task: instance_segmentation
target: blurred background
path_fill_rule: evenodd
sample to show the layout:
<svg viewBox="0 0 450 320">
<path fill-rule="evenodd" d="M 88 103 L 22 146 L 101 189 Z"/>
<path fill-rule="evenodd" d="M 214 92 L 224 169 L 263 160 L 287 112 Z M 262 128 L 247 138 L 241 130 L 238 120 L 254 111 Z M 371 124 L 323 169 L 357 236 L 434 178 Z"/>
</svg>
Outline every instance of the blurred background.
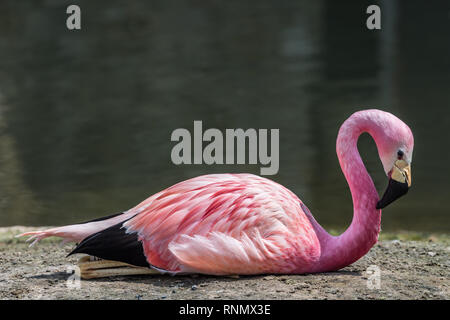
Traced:
<svg viewBox="0 0 450 320">
<path fill-rule="evenodd" d="M 348 227 L 352 217 L 351 197 L 335 153 L 336 136 L 341 123 L 356 110 L 374 107 L 394 113 L 409 125 L 415 136 L 413 183 L 410 193 L 383 211 L 382 229 L 436 232 L 450 232 L 449 174 L 450 82 L 450 1 L 344 1 L 324 0 L 268 1 L 181 0 L 123 1 L 1 0 L 0 5 L 0 226 L 19 225 L 58 225 L 74 223 L 129 209 L 150 195 L 177 182 L 202 174 L 229 172 L 259 173 L 261 165 L 174 165 L 169 157 L 175 142 L 169 141 L 172 130 L 184 127 L 193 132 L 193 120 L 203 120 L 203 128 L 256 128 L 280 128 L 280 168 L 277 175 L 268 177 L 288 187 L 302 199 L 324 227 L 342 229 Z M 373 140 L 364 134 L 359 141 L 359 149 L 380 194 L 384 192 L 387 182 Z M 81 31 L 69 31 L 66 27 L 66 7 L 77 3 L 81 8 Z M 371 31 L 366 28 L 366 7 L 374 3 L 381 7 L 381 30 Z"/>
</svg>

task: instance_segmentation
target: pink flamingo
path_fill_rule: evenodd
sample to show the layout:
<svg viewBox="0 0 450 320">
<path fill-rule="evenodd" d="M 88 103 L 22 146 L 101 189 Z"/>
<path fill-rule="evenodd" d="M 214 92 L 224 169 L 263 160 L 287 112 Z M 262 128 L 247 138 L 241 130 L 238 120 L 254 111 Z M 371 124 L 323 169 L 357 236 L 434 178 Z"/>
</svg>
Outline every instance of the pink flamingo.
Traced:
<svg viewBox="0 0 450 320">
<path fill-rule="evenodd" d="M 84 256 L 80 261 L 83 278 L 89 278 L 122 274 L 157 273 L 196 273 L 218 275 L 281 274 L 295 274 L 321 272 L 337 270 L 354 262 L 367 253 L 377 241 L 380 230 L 381 209 L 407 192 L 411 182 L 410 166 L 413 150 L 413 136 L 408 126 L 392 114 L 373 109 L 356 112 L 346 120 L 339 130 L 336 148 L 340 164 L 351 191 L 354 208 L 353 222 L 344 233 L 338 236 L 329 235 L 316 221 L 302 201 L 288 189 L 268 179 L 249 174 L 216 174 L 200 176 L 179 183 L 151 196 L 135 207 L 123 213 L 84 223 L 25 233 L 18 236 L 29 236 L 36 241 L 51 236 L 61 237 L 66 241 L 80 242 L 70 254 L 83 253 L 102 259 L 95 261 Z M 360 157 L 357 147 L 358 137 L 365 131 L 375 140 L 384 169 L 389 179 L 388 188 L 380 201 L 374 185 Z"/>
</svg>

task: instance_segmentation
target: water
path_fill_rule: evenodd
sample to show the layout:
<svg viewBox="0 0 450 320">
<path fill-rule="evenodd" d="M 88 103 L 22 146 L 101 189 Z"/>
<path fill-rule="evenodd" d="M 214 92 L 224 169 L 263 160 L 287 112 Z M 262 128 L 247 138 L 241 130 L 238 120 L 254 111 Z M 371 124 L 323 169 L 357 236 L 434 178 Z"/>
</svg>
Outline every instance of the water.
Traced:
<svg viewBox="0 0 450 320">
<path fill-rule="evenodd" d="M 335 155 L 335 140 L 339 126 L 353 112 L 370 106 L 393 112 L 412 128 L 416 142 L 413 165 L 413 186 L 409 194 L 383 211 L 382 230 L 405 230 L 449 232 L 449 170 L 448 129 L 450 125 L 450 40 L 450 4 L 444 0 L 428 4 L 424 1 L 382 1 L 382 31 L 370 31 L 365 28 L 365 9 L 370 2 L 304 1 L 260 1 L 246 4 L 242 1 L 131 1 L 20 1 L 8 0 L 0 2 L 0 225 L 59 225 L 78 222 L 128 209 L 152 194 L 179 181 L 202 174 L 225 172 L 248 172 L 258 174 L 260 165 L 174 165 L 170 160 L 170 133 L 177 128 L 193 129 L 193 120 L 202 120 L 205 128 L 280 128 L 280 171 L 272 179 L 291 189 L 306 203 L 319 222 L 327 228 L 345 228 L 351 221 L 352 211 L 351 196 Z M 360 151 L 380 194 L 387 184 L 373 141 L 364 135 L 359 142 Z M 70 33 L 65 27 L 65 8 L 72 3 L 80 4 L 82 11 L 82 31 Z"/>
</svg>

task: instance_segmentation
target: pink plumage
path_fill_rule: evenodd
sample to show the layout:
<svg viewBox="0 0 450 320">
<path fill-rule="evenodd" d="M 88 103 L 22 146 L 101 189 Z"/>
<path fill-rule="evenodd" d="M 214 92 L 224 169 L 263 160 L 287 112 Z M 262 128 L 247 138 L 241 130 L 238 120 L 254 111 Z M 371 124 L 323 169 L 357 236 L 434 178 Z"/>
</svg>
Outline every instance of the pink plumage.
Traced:
<svg viewBox="0 0 450 320">
<path fill-rule="evenodd" d="M 133 209 L 141 213 L 124 223 L 128 232 L 137 232 L 142 240 L 146 257 L 151 264 L 160 268 L 174 272 L 190 272 L 214 274 L 243 274 L 279 272 L 283 273 L 302 272 L 312 265 L 320 256 L 319 243 L 313 228 L 300 206 L 300 200 L 291 192 L 282 186 L 270 180 L 249 174 L 217 174 L 197 177 L 177 184 L 151 197 Z"/>
<path fill-rule="evenodd" d="M 126 235 L 136 234 L 147 263 L 155 269 L 171 273 L 199 273 L 221 275 L 234 274 L 301 273 L 337 270 L 359 259 L 376 243 L 380 229 L 381 211 L 376 206 L 379 198 L 373 183 L 364 166 L 357 149 L 357 139 L 361 133 L 368 132 L 374 139 L 387 174 L 397 158 L 397 150 L 401 149 L 407 162 L 411 163 L 413 144 L 412 132 L 403 122 L 391 114 L 377 110 L 368 110 L 355 113 L 343 124 L 339 132 L 336 149 L 343 172 L 349 184 L 354 205 L 354 218 L 349 228 L 340 236 L 331 236 L 317 223 L 305 205 L 294 193 L 272 180 L 249 174 L 217 174 L 201 176 L 178 183 L 150 197 L 130 210 L 109 219 L 27 233 L 36 241 L 49 236 L 59 236 L 68 241 L 81 241 L 96 233 L 118 224 Z"/>
</svg>

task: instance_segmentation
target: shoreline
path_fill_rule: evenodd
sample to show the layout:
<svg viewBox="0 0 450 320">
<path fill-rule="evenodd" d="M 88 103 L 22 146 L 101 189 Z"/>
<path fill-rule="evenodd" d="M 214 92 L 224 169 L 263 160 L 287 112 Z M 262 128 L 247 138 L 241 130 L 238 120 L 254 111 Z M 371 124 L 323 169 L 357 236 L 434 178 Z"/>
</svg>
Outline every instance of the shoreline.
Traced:
<svg viewBox="0 0 450 320">
<path fill-rule="evenodd" d="M 73 248 L 73 244 L 59 245 L 61 239 L 55 238 L 45 239 L 30 249 L 24 238 L 14 238 L 14 235 L 31 230 L 39 230 L 47 227 L 32 227 L 15 226 L 0 228 L 0 299 L 168 299 L 254 299 L 258 300 L 271 299 L 450 299 L 450 234 L 430 234 L 410 232 L 381 233 L 379 242 L 362 258 L 353 264 L 335 272 L 299 275 L 272 275 L 242 276 L 238 278 L 199 275 L 191 276 L 172 276 L 164 275 L 116 277 L 91 280 L 81 280 L 78 287 L 71 286 L 71 273 L 79 257 L 66 257 L 67 253 Z M 374 277 L 374 271 L 379 270 L 379 288 Z"/>
</svg>

